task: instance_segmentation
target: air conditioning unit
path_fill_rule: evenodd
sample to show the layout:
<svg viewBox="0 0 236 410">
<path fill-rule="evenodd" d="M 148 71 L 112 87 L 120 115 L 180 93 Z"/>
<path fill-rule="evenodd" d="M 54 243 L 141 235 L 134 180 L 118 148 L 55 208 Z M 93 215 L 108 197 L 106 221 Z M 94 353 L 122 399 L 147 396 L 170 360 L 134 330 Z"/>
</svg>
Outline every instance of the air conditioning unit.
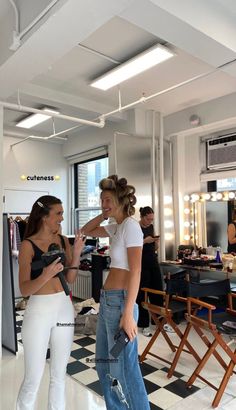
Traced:
<svg viewBox="0 0 236 410">
<path fill-rule="evenodd" d="M 229 134 L 224 136 L 213 139 L 207 141 L 207 169 L 219 169 L 232 168 L 236 167 L 236 134 Z"/>
</svg>

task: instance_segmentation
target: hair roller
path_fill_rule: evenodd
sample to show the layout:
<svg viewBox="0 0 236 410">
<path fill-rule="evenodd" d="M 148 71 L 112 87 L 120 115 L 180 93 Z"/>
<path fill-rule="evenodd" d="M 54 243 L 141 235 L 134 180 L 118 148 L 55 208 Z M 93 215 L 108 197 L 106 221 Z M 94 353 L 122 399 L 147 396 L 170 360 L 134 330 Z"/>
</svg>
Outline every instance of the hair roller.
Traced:
<svg viewBox="0 0 236 410">
<path fill-rule="evenodd" d="M 105 178 L 101 180 L 99 184 L 99 188 L 102 190 L 115 190 L 116 188 L 114 180 L 108 177 L 109 178 Z"/>
<path fill-rule="evenodd" d="M 125 188 L 127 186 L 127 182 L 126 178 L 121 178 L 117 181 L 117 185 L 118 185 L 123 188 Z"/>
</svg>

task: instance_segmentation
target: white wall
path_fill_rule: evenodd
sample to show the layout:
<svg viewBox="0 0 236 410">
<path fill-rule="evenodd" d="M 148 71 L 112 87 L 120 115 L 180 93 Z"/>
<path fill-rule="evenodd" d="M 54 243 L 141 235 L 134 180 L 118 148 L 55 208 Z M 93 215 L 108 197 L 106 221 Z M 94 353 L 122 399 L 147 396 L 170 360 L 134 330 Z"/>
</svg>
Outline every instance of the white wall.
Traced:
<svg viewBox="0 0 236 410">
<path fill-rule="evenodd" d="M 8 137 L 4 137 L 3 150 L 4 148 L 4 158 L 3 167 L 4 171 L 3 184 L 3 189 L 33 190 L 36 191 L 48 191 L 50 195 L 54 195 L 62 200 L 64 207 L 64 215 L 63 232 L 68 234 L 68 228 L 67 223 L 69 210 L 67 207 L 68 194 L 67 173 L 67 163 L 62 154 L 62 146 L 54 143 L 47 143 L 35 141 L 27 141 L 11 148 L 11 144 L 19 141 L 19 139 Z M 31 181 L 25 180 L 21 180 L 21 175 L 32 176 L 60 176 L 60 180 L 56 181 L 43 181 L 35 180 Z"/>
<path fill-rule="evenodd" d="M 200 191 L 200 173 L 201 169 L 200 154 L 200 138 L 196 136 L 186 136 L 185 139 L 185 193 L 198 192 Z"/>
<path fill-rule="evenodd" d="M 1 160 L 0 165 L 2 168 L 0 171 L 0 193 L 2 198 L 2 189 L 15 189 L 22 190 L 22 202 L 24 199 L 24 190 L 41 191 L 48 191 L 50 194 L 60 198 L 64 205 L 65 215 L 64 213 L 65 220 L 63 224 L 63 232 L 67 234 L 67 225 L 69 208 L 67 208 L 68 196 L 68 170 L 67 163 L 62 154 L 62 146 L 54 143 L 47 143 L 31 141 L 27 141 L 21 144 L 17 145 L 11 149 L 10 145 L 19 141 L 19 139 L 8 137 L 3 138 L 2 125 L 2 110 L 0 107 L 0 156 Z M 2 317 L 1 313 L 2 295 L 2 214 L 3 210 L 2 201 L 0 201 L 0 236 L 1 240 L 0 245 L 0 341 L 1 339 L 1 323 Z M 60 175 L 60 181 L 22 181 L 20 177 L 22 174 L 32 176 L 51 176 Z M 0 344 L 0 358 L 1 356 L 1 346 Z"/>
<path fill-rule="evenodd" d="M 114 157 L 113 136 L 116 129 L 108 125 L 105 128 L 101 129 L 90 127 L 84 128 L 78 131 L 78 135 L 69 138 L 69 140 L 63 145 L 62 152 L 64 157 L 68 157 L 90 150 L 90 149 L 102 146 L 107 145 L 109 150 L 110 163 L 110 167 L 109 172 L 114 172 L 113 166 L 114 164 Z"/>
<path fill-rule="evenodd" d="M 205 135 L 211 132 L 216 132 L 220 130 L 226 130 L 230 128 L 236 127 L 236 116 L 235 112 L 236 96 L 236 92 L 198 105 L 190 107 L 178 112 L 168 115 L 164 120 L 165 135 L 179 135 L 183 133 L 190 136 L 192 132 L 199 135 Z M 195 126 L 190 124 L 190 116 L 194 114 L 200 117 L 200 126 Z"/>
</svg>

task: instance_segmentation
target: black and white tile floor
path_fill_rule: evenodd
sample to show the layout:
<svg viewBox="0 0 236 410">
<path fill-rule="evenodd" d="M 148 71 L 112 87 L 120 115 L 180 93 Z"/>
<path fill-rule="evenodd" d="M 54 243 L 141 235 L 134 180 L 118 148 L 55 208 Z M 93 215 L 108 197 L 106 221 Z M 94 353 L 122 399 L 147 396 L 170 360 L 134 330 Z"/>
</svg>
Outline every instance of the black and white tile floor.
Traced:
<svg viewBox="0 0 236 410">
<path fill-rule="evenodd" d="M 164 410 L 174 408 L 190 396 L 197 392 L 200 388 L 204 386 L 201 382 L 189 389 L 187 389 L 185 383 L 187 376 L 176 371 L 171 379 L 166 378 L 168 369 L 164 365 L 159 363 L 155 360 L 145 360 L 144 363 L 140 365 L 150 403 L 151 410 Z M 75 334 L 70 358 L 67 368 L 67 372 L 71 377 L 102 397 L 102 393 L 94 362 L 95 352 L 95 346 L 96 336 L 76 336 Z M 21 336 L 21 328 L 23 319 L 24 311 L 17 311 L 16 317 L 17 325 L 17 334 L 18 342 L 22 343 Z M 51 353 L 48 350 L 47 359 Z M 149 339 L 146 338 L 146 344 Z"/>
</svg>

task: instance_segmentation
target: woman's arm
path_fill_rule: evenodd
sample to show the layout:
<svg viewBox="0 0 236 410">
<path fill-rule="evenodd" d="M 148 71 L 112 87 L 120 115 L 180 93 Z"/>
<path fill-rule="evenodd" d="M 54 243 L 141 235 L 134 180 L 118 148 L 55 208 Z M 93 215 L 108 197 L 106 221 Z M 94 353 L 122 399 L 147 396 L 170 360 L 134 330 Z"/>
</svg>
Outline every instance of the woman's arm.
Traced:
<svg viewBox="0 0 236 410">
<path fill-rule="evenodd" d="M 37 278 L 33 280 L 30 279 L 31 271 L 31 264 L 34 253 L 33 254 L 32 246 L 29 241 L 23 241 L 20 248 L 19 257 L 19 285 L 22 296 L 26 297 L 36 293 L 39 289 L 43 287 L 47 282 L 59 272 L 63 270 L 63 266 L 60 262 L 60 258 L 58 258 L 51 264 L 43 269 L 41 275 Z"/>
<path fill-rule="evenodd" d="M 159 245 L 160 239 L 161 238 L 157 237 L 155 239 L 155 250 L 157 251 L 159 249 Z"/>
<path fill-rule="evenodd" d="M 127 297 L 123 314 L 121 318 L 120 325 L 125 331 L 130 339 L 131 341 L 136 337 L 137 333 L 137 325 L 133 317 L 133 310 L 136 300 L 139 288 L 140 283 L 141 265 L 142 251 L 142 247 L 128 247 L 127 250 L 128 256 L 129 272 L 126 273 L 129 275 L 128 282 L 127 293 Z"/>
<path fill-rule="evenodd" d="M 104 227 L 101 227 L 100 225 L 104 220 L 105 219 L 102 213 L 91 220 L 81 228 L 81 231 L 84 235 L 98 237 L 107 237 L 109 236 Z"/>
<path fill-rule="evenodd" d="M 235 225 L 231 223 L 230 225 L 229 223 L 228 230 L 228 240 L 230 244 L 235 244 L 236 242 L 236 234 Z"/>
<path fill-rule="evenodd" d="M 80 263 L 80 255 L 85 243 L 86 237 L 81 236 L 80 232 L 77 232 L 76 236 L 75 234 L 75 239 L 72 252 L 71 251 L 71 247 L 69 243 L 68 237 L 64 237 L 64 239 L 66 247 L 66 266 L 77 267 L 79 267 Z M 68 269 L 66 273 L 66 279 L 68 283 L 73 283 L 75 280 L 77 276 L 78 272 L 78 270 L 74 269 Z"/>
</svg>

